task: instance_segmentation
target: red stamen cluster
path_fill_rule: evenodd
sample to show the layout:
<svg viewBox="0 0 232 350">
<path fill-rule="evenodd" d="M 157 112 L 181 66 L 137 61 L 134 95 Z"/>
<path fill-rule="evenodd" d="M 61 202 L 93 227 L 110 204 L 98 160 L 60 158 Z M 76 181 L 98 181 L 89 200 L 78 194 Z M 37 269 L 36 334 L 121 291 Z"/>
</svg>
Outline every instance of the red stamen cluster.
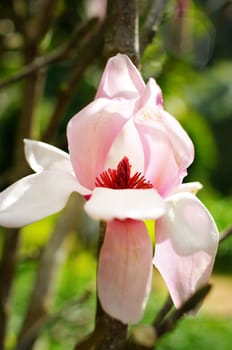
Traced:
<svg viewBox="0 0 232 350">
<path fill-rule="evenodd" d="M 151 182 L 145 179 L 145 178 L 140 172 L 136 172 L 132 177 L 131 174 L 131 166 L 127 157 L 124 157 L 118 165 L 116 169 L 109 168 L 108 170 L 102 172 L 96 179 L 95 183 L 96 187 L 103 187 L 115 189 L 144 189 L 153 187 Z"/>
</svg>

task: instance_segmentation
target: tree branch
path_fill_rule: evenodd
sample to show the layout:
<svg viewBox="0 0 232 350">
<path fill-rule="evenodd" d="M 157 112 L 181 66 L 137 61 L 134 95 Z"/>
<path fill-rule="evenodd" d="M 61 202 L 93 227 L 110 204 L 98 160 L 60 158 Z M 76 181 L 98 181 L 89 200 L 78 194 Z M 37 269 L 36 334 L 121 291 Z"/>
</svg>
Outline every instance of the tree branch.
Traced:
<svg viewBox="0 0 232 350">
<path fill-rule="evenodd" d="M 77 194 L 73 193 L 68 202 L 66 207 L 58 218 L 56 224 L 49 240 L 44 249 L 40 262 L 36 278 L 28 307 L 22 327 L 19 336 L 17 347 L 21 348 L 21 342 L 24 342 L 24 340 L 31 328 L 46 317 L 54 293 L 55 281 L 57 273 L 62 262 L 61 255 L 65 256 L 65 247 L 63 243 L 70 232 L 77 226 L 78 222 L 77 218 L 82 210 L 82 200 L 80 204 L 80 198 Z M 37 332 L 33 331 L 33 336 L 30 343 L 26 349 L 30 349 L 38 334 L 39 329 L 37 326 Z"/>
<path fill-rule="evenodd" d="M 51 25 L 53 20 L 56 13 L 56 9 L 57 5 L 58 5 L 57 0 L 41 0 L 36 4 L 35 15 L 30 17 L 26 27 L 26 32 L 28 40 L 30 40 L 34 42 L 39 43 L 44 36 L 48 31 Z"/>
<path fill-rule="evenodd" d="M 139 56 L 138 25 L 138 13 L 137 0 L 108 0 L 106 27 L 105 35 L 104 54 L 106 59 L 120 52 L 129 56 L 135 64 L 138 64 Z M 97 304 L 95 328 L 93 335 L 87 338 L 85 345 L 88 347 L 91 346 L 93 341 L 95 341 L 94 348 L 96 350 L 117 350 L 121 349 L 126 340 L 128 326 L 117 320 L 112 318 L 105 312 L 101 306 L 100 300 L 97 295 Z M 98 250 L 98 259 L 105 234 L 106 224 L 102 223 L 100 225 L 99 245 Z M 76 345 L 75 350 L 83 348 L 83 342 L 82 345 L 78 344 Z"/>
<path fill-rule="evenodd" d="M 183 318 L 186 314 L 198 308 L 208 294 L 211 289 L 211 285 L 207 284 L 195 292 L 180 308 L 176 309 L 167 316 L 166 317 L 164 310 L 170 310 L 170 304 L 169 298 L 165 304 L 165 308 L 164 306 L 161 310 L 162 310 L 158 315 L 152 325 L 154 332 L 155 343 L 150 346 L 144 346 L 146 345 L 136 343 L 134 337 L 133 339 L 133 334 L 128 340 L 125 345 L 123 349 L 126 350 L 153 350 L 156 343 L 158 339 L 175 328 L 179 320 Z"/>
<path fill-rule="evenodd" d="M 157 315 L 153 323 L 153 327 L 155 327 L 156 328 L 163 320 L 167 315 L 172 308 L 173 307 L 173 303 L 171 298 L 169 294 L 166 301 L 160 310 Z"/>
<path fill-rule="evenodd" d="M 203 301 L 208 294 L 211 289 L 211 285 L 207 284 L 195 292 L 181 307 L 175 310 L 162 322 L 158 325 L 155 326 L 155 330 L 156 332 L 157 338 L 159 338 L 164 334 L 168 332 L 174 328 L 179 320 L 187 313 L 196 309 Z"/>
<path fill-rule="evenodd" d="M 66 310 L 70 308 L 70 306 L 75 306 L 80 305 L 86 302 L 89 298 L 91 294 L 92 293 L 88 290 L 83 293 L 83 294 L 79 299 L 68 304 L 67 304 L 61 309 L 56 313 L 52 315 L 45 315 L 39 319 L 38 319 L 36 323 L 32 324 L 23 337 L 20 342 L 16 347 L 15 350 L 26 350 L 30 348 L 41 329 L 46 327 L 59 321 L 62 316 L 62 314 L 66 312 Z"/>
<path fill-rule="evenodd" d="M 89 65 L 102 51 L 103 46 L 103 42 L 104 24 L 97 23 L 97 25 L 92 29 L 91 33 L 83 46 L 79 50 L 78 54 L 75 60 L 75 65 L 71 73 L 69 78 L 61 88 L 58 96 L 56 104 L 48 125 L 41 138 L 43 141 L 47 142 L 51 140 L 57 130 L 60 121 L 71 99 L 74 94 L 83 75 L 85 71 Z"/>
<path fill-rule="evenodd" d="M 2 89 L 13 83 L 14 83 L 25 78 L 32 73 L 41 69 L 51 64 L 59 61 L 64 60 L 70 56 L 75 52 L 89 39 L 88 33 L 93 31 L 91 30 L 96 30 L 95 26 L 97 25 L 98 21 L 96 18 L 90 20 L 86 23 L 77 26 L 71 35 L 69 40 L 49 54 L 37 57 L 31 62 L 26 65 L 21 71 L 17 73 L 13 76 L 4 80 L 0 81 L 0 89 Z"/>
<path fill-rule="evenodd" d="M 137 65 L 139 61 L 139 51 L 138 28 L 138 9 L 137 0 L 108 0 L 107 7 L 107 16 L 105 38 L 104 54 L 106 58 L 108 58 L 118 53 L 123 53 L 129 56 L 133 62 Z"/>
<path fill-rule="evenodd" d="M 38 72 L 33 72 L 25 82 L 22 92 L 22 111 L 19 120 L 15 143 L 14 154 L 14 160 L 15 164 L 13 172 L 13 181 L 16 181 L 24 171 L 25 164 L 22 140 L 25 137 L 29 138 L 33 127 L 35 109 L 38 101 L 42 79 Z M 13 281 L 17 260 L 19 237 L 20 229 L 13 229 L 11 230 L 6 230 L 6 235 L 4 239 L 2 254 L 2 258 L 0 264 L 0 277 L 2 288 L 0 295 L 0 325 L 2 334 L 0 342 L 2 342 L 0 348 L 3 347 L 8 313 L 6 308 L 6 304 L 10 299 L 11 288 Z M 34 58 L 37 52 L 37 46 L 35 42 L 32 47 L 25 37 L 24 58 L 26 63 Z"/>
</svg>

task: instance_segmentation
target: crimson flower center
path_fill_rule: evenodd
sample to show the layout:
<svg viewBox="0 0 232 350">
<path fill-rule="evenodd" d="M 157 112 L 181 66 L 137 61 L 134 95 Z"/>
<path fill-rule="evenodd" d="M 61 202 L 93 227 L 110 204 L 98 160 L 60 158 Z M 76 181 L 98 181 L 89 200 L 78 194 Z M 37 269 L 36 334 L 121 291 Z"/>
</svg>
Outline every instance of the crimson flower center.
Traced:
<svg viewBox="0 0 232 350">
<path fill-rule="evenodd" d="M 131 165 L 128 158 L 124 157 L 118 164 L 116 169 L 112 169 L 110 168 L 102 172 L 96 179 L 95 183 L 96 187 L 103 187 L 115 189 L 145 189 L 153 187 L 151 182 L 147 180 L 140 172 L 136 172 L 135 174 L 131 176 Z"/>
</svg>

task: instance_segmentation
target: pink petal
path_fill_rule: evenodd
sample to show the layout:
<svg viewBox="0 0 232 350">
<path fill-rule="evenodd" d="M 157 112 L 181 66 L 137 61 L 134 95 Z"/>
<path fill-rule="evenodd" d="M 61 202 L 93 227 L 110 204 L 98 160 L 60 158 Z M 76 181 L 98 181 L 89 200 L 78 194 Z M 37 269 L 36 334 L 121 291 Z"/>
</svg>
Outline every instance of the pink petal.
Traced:
<svg viewBox="0 0 232 350">
<path fill-rule="evenodd" d="M 168 198 L 167 203 L 168 207 L 167 212 L 163 217 L 156 221 L 156 241 L 155 254 L 153 262 L 162 275 L 166 283 L 174 303 L 178 307 L 192 295 L 195 291 L 208 282 L 212 271 L 218 244 L 219 234 L 215 223 L 211 215 L 201 202 L 193 195 L 189 193 L 178 193 Z"/>
<path fill-rule="evenodd" d="M 133 118 L 130 118 L 127 122 L 123 127 L 120 132 L 117 136 L 112 144 L 106 159 L 105 169 L 111 168 L 114 169 L 125 156 L 128 158 L 131 165 L 131 173 L 139 172 L 144 173 L 144 152 L 141 140 L 138 132 L 134 124 Z"/>
<path fill-rule="evenodd" d="M 185 171 L 192 162 L 194 158 L 194 147 L 191 140 L 188 135 L 177 120 L 171 115 L 163 110 L 162 116 L 162 120 L 168 133 L 169 139 L 174 151 L 174 155 L 177 163 L 180 169 L 182 169 L 184 177 L 186 175 Z"/>
<path fill-rule="evenodd" d="M 28 162 L 31 168 L 36 172 L 40 172 L 44 170 L 59 170 L 66 171 L 70 173 L 73 173 L 72 166 L 70 160 L 69 154 L 49 144 L 43 142 L 26 139 L 24 140 L 25 146 L 25 155 Z"/>
<path fill-rule="evenodd" d="M 149 105 L 154 106 L 156 105 L 162 107 L 163 105 L 162 91 L 161 90 L 159 86 L 153 78 L 150 78 L 147 84 L 142 96 L 141 97 L 141 106 L 145 106 L 147 104 L 151 104 Z"/>
<path fill-rule="evenodd" d="M 169 137 L 163 124 L 160 108 L 144 108 L 135 116 L 135 123 L 141 139 L 143 146 L 145 169 L 144 176 L 151 181 L 155 189 L 163 196 L 169 193 L 174 188 L 180 184 L 182 180 L 182 174 L 176 161 L 173 148 L 169 141 Z"/>
<path fill-rule="evenodd" d="M 134 109 L 134 103 L 126 103 L 123 101 L 110 101 L 106 99 L 98 99 L 82 110 L 71 119 L 68 125 L 67 132 L 68 144 L 72 165 L 78 180 L 82 185 L 90 189 L 95 188 L 95 179 L 105 168 L 106 157 L 112 144 L 130 115 Z"/>
<path fill-rule="evenodd" d="M 118 190 L 98 187 L 100 188 L 95 188 L 90 199 L 85 204 L 85 210 L 89 216 L 95 219 L 107 221 L 117 218 L 122 220 L 127 218 L 144 220 L 147 219 L 154 219 L 159 217 L 165 213 L 165 205 L 164 201 L 154 189 L 126 189 Z"/>
<path fill-rule="evenodd" d="M 115 98 L 133 99 L 139 96 L 143 92 L 145 85 L 139 72 L 132 62 L 127 56 L 122 54 L 118 54 L 108 60 L 106 67 L 102 76 L 96 96 L 96 98 L 105 97 L 110 99 Z"/>
<path fill-rule="evenodd" d="M 152 266 L 152 245 L 149 238 L 145 224 L 141 221 L 129 220 L 123 221 L 113 220 L 108 223 L 104 243 L 101 250 L 100 255 L 98 275 L 98 287 L 99 297 L 103 308 L 108 314 L 126 324 L 136 323 L 141 319 L 149 294 L 151 286 Z"/>
<path fill-rule="evenodd" d="M 74 177 L 67 173 L 59 171 L 45 171 L 40 173 L 31 175 L 23 178 L 9 187 L 7 189 L 0 193 L 0 225 L 8 227 L 20 227 L 39 220 L 59 211 L 64 207 L 71 192 L 75 191 L 79 192 L 80 189 Z"/>
</svg>

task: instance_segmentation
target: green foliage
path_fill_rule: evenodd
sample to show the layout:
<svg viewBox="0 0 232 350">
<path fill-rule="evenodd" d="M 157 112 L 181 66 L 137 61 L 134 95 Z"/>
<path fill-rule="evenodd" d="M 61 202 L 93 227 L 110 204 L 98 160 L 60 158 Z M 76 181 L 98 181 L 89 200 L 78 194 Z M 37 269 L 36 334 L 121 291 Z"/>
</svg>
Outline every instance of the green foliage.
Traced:
<svg viewBox="0 0 232 350">
<path fill-rule="evenodd" d="M 231 347 L 231 335 L 232 319 L 225 320 L 219 319 L 214 319 L 206 317 L 201 316 L 196 318 L 188 317 L 179 323 L 177 328 L 171 333 L 167 335 L 158 343 L 157 350 L 171 350 L 175 349 L 182 350 L 187 350 L 196 349 L 201 350 L 205 349 L 218 350 L 229 350 Z"/>
</svg>

